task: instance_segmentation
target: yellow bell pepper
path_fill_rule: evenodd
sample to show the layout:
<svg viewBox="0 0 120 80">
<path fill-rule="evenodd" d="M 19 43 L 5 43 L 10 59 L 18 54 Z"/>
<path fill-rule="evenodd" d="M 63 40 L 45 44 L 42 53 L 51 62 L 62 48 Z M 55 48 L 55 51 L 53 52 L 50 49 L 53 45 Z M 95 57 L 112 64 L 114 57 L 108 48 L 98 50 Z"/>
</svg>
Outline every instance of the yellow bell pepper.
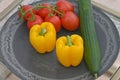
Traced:
<svg viewBox="0 0 120 80">
<path fill-rule="evenodd" d="M 56 44 L 56 53 L 58 60 L 63 66 L 68 67 L 72 66 L 76 66 L 80 64 L 83 58 L 83 54 L 84 50 L 83 41 L 82 37 L 78 36 L 80 35 L 74 34 L 70 36 L 68 34 L 67 38 L 66 36 L 63 36 L 57 39 Z"/>
<path fill-rule="evenodd" d="M 32 29 L 31 27 L 29 37 L 31 45 L 35 48 L 35 50 L 39 52 L 40 53 L 50 52 L 54 49 L 56 41 L 56 32 L 54 27 L 51 23 L 47 22 L 43 22 L 41 25 L 35 24 L 37 25 L 32 26 Z"/>
</svg>

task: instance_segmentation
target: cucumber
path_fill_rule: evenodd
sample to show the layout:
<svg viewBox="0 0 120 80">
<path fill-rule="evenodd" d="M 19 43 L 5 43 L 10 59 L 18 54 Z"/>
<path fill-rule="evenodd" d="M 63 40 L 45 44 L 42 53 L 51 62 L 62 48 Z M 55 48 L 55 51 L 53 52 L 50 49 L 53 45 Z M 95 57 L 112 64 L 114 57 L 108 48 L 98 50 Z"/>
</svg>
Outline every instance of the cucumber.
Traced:
<svg viewBox="0 0 120 80">
<path fill-rule="evenodd" d="M 91 0 L 79 0 L 79 5 L 80 21 L 81 26 L 80 24 L 81 37 L 82 35 L 84 42 L 84 48 L 85 46 L 84 51 L 84 57 L 86 64 L 88 68 L 95 78 L 99 77 L 98 76 L 99 70 L 100 70 L 101 62 L 101 56 L 99 44 L 96 32 L 94 20 L 92 8 Z"/>
</svg>

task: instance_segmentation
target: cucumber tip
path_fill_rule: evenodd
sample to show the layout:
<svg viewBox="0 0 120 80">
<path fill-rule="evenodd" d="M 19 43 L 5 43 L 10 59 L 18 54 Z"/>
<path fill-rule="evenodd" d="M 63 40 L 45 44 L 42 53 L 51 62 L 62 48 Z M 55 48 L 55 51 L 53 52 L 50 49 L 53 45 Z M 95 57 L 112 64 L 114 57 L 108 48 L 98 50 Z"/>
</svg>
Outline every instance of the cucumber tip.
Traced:
<svg viewBox="0 0 120 80">
<path fill-rule="evenodd" d="M 98 74 L 96 73 L 92 75 L 96 78 L 98 78 Z"/>
</svg>

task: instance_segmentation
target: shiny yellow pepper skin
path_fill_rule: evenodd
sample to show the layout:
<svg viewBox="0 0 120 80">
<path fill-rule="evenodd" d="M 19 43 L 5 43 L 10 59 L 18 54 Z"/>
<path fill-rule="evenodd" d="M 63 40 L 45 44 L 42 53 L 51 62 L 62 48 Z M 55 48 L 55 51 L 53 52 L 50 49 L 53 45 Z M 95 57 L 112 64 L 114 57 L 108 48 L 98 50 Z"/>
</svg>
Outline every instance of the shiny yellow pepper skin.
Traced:
<svg viewBox="0 0 120 80">
<path fill-rule="evenodd" d="M 56 53 L 58 60 L 63 66 L 67 67 L 74 66 L 74 67 L 79 65 L 81 62 L 83 58 L 83 54 L 84 50 L 83 41 L 82 37 L 78 36 L 80 35 L 74 34 L 70 36 L 65 37 L 67 36 L 63 36 L 57 39 L 56 44 Z"/>
<path fill-rule="evenodd" d="M 30 40 L 31 45 L 32 45 L 37 52 L 42 53 L 50 52 L 54 49 L 56 41 L 56 32 L 54 27 L 51 23 L 47 22 L 44 22 L 40 25 L 37 24 L 33 26 L 32 27 L 30 30 L 29 38 Z"/>
</svg>

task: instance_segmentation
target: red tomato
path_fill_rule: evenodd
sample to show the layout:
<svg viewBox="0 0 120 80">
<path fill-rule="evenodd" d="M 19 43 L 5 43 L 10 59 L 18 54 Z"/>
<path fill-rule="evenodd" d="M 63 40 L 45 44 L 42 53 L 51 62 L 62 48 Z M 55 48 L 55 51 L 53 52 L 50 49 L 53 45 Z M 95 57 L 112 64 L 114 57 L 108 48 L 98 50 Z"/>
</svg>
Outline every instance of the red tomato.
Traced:
<svg viewBox="0 0 120 80">
<path fill-rule="evenodd" d="M 27 23 L 28 29 L 30 29 L 33 25 L 37 24 L 41 24 L 43 21 L 43 20 L 40 16 L 36 15 L 35 16 L 34 14 L 35 18 L 32 22 L 32 20 L 28 20 Z"/>
<path fill-rule="evenodd" d="M 57 16 L 49 16 L 49 15 L 45 17 L 45 21 L 47 22 L 51 22 L 54 26 L 56 30 L 56 32 L 59 32 L 61 28 L 61 21 L 59 17 Z"/>
<path fill-rule="evenodd" d="M 33 11 L 33 14 L 36 14 L 36 10 L 32 8 L 34 8 L 34 7 L 30 5 L 23 5 L 24 6 L 21 6 L 22 11 L 23 9 L 23 13 L 27 12 L 26 14 L 24 16 L 24 20 L 29 20 L 27 19 L 31 18 L 32 14 Z M 18 14 L 20 18 L 23 16 L 21 12 L 20 11 L 19 9 Z M 26 11 L 31 10 L 32 10 L 32 12 L 28 12 Z"/>
<path fill-rule="evenodd" d="M 72 31 L 76 30 L 79 26 L 79 19 L 77 15 L 73 12 L 72 11 L 68 11 L 68 13 L 67 11 L 61 19 L 62 25 L 66 30 Z"/>
<path fill-rule="evenodd" d="M 63 12 L 69 11 L 73 11 L 74 13 L 74 8 L 73 4 L 65 0 L 59 0 L 56 4 L 57 8 L 58 6 L 58 11 Z"/>
<path fill-rule="evenodd" d="M 46 18 L 44 17 L 48 15 L 48 14 L 53 12 L 54 11 L 47 9 L 49 8 L 42 8 L 38 10 L 37 14 L 43 18 Z M 48 3 L 43 3 L 42 6 L 48 6 L 52 7 L 53 6 Z"/>
</svg>

